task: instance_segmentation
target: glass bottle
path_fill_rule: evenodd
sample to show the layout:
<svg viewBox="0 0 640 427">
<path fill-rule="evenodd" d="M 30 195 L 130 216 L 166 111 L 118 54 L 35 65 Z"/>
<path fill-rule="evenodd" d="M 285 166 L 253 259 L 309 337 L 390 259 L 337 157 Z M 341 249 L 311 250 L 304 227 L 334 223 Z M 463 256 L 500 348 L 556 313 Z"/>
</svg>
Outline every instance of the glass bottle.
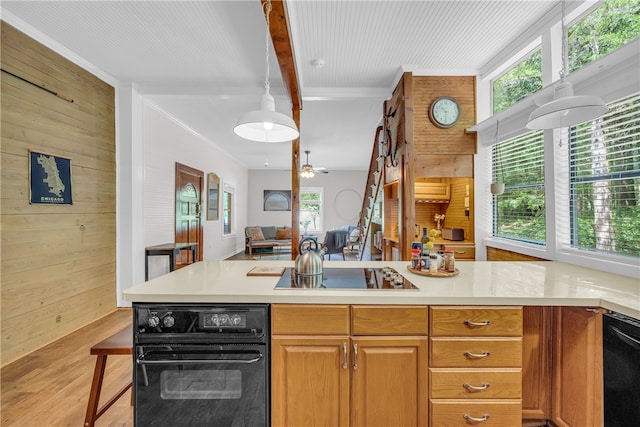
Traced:
<svg viewBox="0 0 640 427">
<path fill-rule="evenodd" d="M 455 272 L 455 259 L 454 252 L 451 250 L 446 250 L 444 253 L 445 267 L 445 271 L 451 273 Z"/>
<path fill-rule="evenodd" d="M 421 238 L 422 248 L 422 254 L 424 255 L 428 255 L 429 251 L 429 250 L 426 245 L 430 240 L 428 236 L 428 229 L 427 227 L 423 227 L 423 233 Z"/>
</svg>

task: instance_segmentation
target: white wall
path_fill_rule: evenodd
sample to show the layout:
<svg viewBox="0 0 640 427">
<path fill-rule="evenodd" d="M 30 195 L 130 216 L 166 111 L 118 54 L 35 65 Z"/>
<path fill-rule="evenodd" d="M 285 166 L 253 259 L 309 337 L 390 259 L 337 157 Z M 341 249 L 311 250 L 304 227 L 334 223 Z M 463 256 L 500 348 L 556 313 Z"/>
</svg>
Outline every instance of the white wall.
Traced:
<svg viewBox="0 0 640 427">
<path fill-rule="evenodd" d="M 217 260 L 224 259 L 244 249 L 244 228 L 247 223 L 247 204 L 248 170 L 225 154 L 207 140 L 182 125 L 147 101 L 144 106 L 144 238 L 145 246 L 151 246 L 175 241 L 175 166 L 177 162 L 205 172 L 204 192 L 206 193 L 206 173 L 215 172 L 221 179 L 221 187 L 228 184 L 234 188 L 235 210 L 235 234 L 223 238 L 222 220 L 206 221 L 206 196 L 203 208 L 203 260 Z M 149 279 L 168 272 L 168 257 L 156 257 L 149 259 Z"/>
<path fill-rule="evenodd" d="M 331 171 L 327 174 L 316 174 L 312 179 L 300 179 L 300 187 L 324 187 L 324 231 L 346 225 L 357 225 L 367 178 L 367 171 Z M 250 187 L 248 193 L 249 199 L 248 206 L 249 210 L 248 219 L 248 225 L 278 226 L 291 225 L 291 212 L 264 212 L 263 207 L 263 190 L 291 190 L 291 171 L 263 170 L 249 170 L 249 176 Z"/>
</svg>

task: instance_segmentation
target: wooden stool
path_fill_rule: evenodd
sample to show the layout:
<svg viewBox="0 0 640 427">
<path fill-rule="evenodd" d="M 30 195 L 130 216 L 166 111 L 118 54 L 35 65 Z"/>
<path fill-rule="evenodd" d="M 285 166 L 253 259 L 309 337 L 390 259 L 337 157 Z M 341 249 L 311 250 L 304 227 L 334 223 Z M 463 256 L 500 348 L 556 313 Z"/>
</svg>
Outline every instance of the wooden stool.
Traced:
<svg viewBox="0 0 640 427">
<path fill-rule="evenodd" d="M 106 403 L 102 407 L 98 409 L 103 379 L 108 355 L 132 355 L 133 351 L 132 338 L 133 333 L 131 324 L 117 333 L 95 345 L 90 350 L 90 354 L 97 356 L 93 379 L 88 403 L 84 426 L 89 427 L 94 426 L 95 421 L 125 393 L 128 389 L 132 387 L 132 380 L 125 386 Z"/>
</svg>

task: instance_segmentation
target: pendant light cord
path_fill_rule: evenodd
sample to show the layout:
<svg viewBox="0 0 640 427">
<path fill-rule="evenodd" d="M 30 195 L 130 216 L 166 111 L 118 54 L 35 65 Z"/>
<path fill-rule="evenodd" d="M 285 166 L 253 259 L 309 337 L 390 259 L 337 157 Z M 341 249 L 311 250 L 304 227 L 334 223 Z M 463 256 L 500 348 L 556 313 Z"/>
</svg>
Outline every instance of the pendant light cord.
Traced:
<svg viewBox="0 0 640 427">
<path fill-rule="evenodd" d="M 562 31 L 561 48 L 562 52 L 561 61 L 560 79 L 561 83 L 565 81 L 564 80 L 566 75 L 567 61 L 567 52 L 568 48 L 567 43 L 567 37 L 568 39 L 567 30 L 565 24 L 565 0 L 561 0 L 561 33 Z"/>
<path fill-rule="evenodd" d="M 266 71 L 265 84 L 265 90 L 268 94 L 270 90 L 269 76 L 270 74 L 269 59 L 269 46 L 270 24 L 270 15 L 272 8 L 271 1 L 269 0 L 264 3 L 264 10 L 266 22 L 265 48 Z"/>
</svg>

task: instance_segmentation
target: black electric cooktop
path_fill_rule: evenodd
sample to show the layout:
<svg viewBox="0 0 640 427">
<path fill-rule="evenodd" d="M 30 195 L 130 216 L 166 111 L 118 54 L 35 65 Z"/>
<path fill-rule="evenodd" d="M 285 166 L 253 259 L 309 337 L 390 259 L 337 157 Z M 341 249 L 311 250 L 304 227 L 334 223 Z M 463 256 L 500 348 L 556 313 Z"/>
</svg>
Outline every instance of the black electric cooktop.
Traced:
<svg viewBox="0 0 640 427">
<path fill-rule="evenodd" d="M 320 289 L 335 289 L 358 290 L 372 289 L 395 290 L 417 290 L 418 288 L 409 281 L 399 274 L 396 270 L 389 267 L 382 268 L 325 268 L 323 272 L 323 281 L 316 286 L 307 285 L 308 280 L 303 284 L 296 283 L 296 276 L 293 268 L 287 268 L 276 285 L 275 289 L 307 289 L 311 288 Z"/>
</svg>

